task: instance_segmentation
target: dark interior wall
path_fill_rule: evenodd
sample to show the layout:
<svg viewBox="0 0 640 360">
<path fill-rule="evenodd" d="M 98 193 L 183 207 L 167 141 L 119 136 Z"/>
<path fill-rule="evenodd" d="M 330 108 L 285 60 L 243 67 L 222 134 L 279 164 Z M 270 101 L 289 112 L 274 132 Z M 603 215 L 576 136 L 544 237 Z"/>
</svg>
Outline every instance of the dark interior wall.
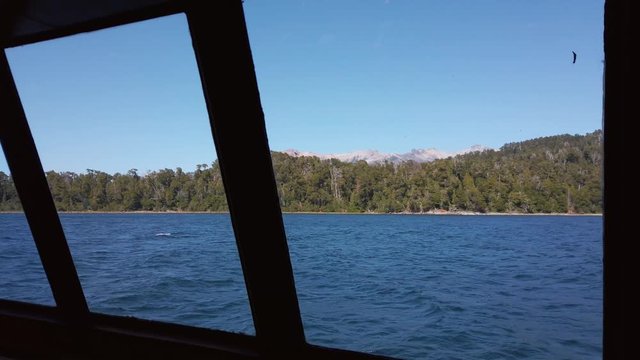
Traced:
<svg viewBox="0 0 640 360">
<path fill-rule="evenodd" d="M 637 36 L 632 31 L 638 25 L 630 0 L 607 0 L 605 7 L 605 25 L 604 40 L 605 44 L 604 105 L 604 241 L 604 334 L 603 343 L 605 359 L 630 359 L 631 340 L 630 329 L 632 324 L 629 319 L 634 307 L 631 298 L 633 289 L 638 282 L 631 265 L 635 262 L 631 257 L 635 231 L 631 218 L 634 214 L 637 192 L 629 191 L 632 185 L 631 180 L 637 151 L 632 148 L 630 137 L 635 136 L 630 123 L 639 119 L 637 104 L 632 97 L 632 85 L 637 76 L 637 66 L 631 67 L 631 56 L 638 44 Z"/>
</svg>

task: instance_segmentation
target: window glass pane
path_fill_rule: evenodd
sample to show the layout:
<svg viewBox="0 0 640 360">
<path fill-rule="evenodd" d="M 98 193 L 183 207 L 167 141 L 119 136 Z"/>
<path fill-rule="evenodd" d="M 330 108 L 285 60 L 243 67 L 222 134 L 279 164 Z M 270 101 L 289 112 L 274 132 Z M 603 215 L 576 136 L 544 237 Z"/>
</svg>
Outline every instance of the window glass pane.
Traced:
<svg viewBox="0 0 640 360">
<path fill-rule="evenodd" d="M 22 301 L 47 305 L 55 305 L 49 285 L 25 216 L 3 153 L 0 157 L 0 275 L 0 298 L 5 299 Z"/>
<path fill-rule="evenodd" d="M 603 1 L 283 1 L 245 1 L 245 9 L 282 209 L 287 212 L 285 222 L 306 336 L 311 343 L 406 358 L 601 358 L 602 313 L 601 130 Z"/>
<path fill-rule="evenodd" d="M 226 204 L 226 199 L 213 144 L 209 122 L 185 16 L 181 14 L 27 46 L 10 49 L 8 56 L 60 216 L 90 309 L 94 311 L 248 333 L 254 332 L 240 265 Z"/>
</svg>

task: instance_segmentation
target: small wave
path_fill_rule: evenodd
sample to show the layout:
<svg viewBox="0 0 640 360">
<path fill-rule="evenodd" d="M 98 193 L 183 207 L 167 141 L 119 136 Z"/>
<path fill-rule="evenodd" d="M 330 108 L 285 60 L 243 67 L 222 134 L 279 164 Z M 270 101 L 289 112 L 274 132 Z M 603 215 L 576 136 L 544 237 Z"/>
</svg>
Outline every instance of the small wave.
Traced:
<svg viewBox="0 0 640 360">
<path fill-rule="evenodd" d="M 172 236 L 172 233 L 168 232 L 163 232 L 159 233 L 156 233 L 155 236 L 162 236 L 167 237 Z"/>
</svg>

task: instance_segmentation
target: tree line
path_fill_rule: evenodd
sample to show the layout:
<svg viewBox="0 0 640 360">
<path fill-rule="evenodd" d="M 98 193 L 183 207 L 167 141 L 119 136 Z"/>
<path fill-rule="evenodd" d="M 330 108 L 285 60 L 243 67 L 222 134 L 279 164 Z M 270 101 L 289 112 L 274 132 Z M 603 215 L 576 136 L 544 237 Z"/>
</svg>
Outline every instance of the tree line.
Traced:
<svg viewBox="0 0 640 360">
<path fill-rule="evenodd" d="M 584 135 L 560 135 L 506 144 L 499 149 L 470 153 L 426 163 L 407 162 L 399 163 L 368 164 L 364 161 L 349 163 L 334 159 L 322 160 L 316 157 L 294 157 L 278 152 L 271 153 L 282 211 L 301 212 L 339 212 L 420 213 L 434 211 L 506 212 L 531 213 L 600 213 L 602 209 L 601 174 L 602 160 L 602 130 Z M 83 173 L 48 171 L 46 175 L 53 198 L 59 211 L 227 211 L 226 197 L 218 163 L 214 161 L 211 165 L 201 164 L 192 172 L 184 172 L 181 168 L 152 171 L 142 175 L 135 169 L 122 173 L 111 174 L 90 169 Z M 0 171 L 0 211 L 20 210 L 20 203 L 10 176 Z"/>
</svg>

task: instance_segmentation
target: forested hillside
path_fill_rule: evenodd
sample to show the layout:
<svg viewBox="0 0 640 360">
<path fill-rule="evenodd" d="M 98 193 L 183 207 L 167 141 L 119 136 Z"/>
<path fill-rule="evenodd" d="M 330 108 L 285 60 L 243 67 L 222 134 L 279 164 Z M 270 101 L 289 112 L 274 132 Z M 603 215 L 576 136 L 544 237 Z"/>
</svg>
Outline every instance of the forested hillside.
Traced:
<svg viewBox="0 0 640 360">
<path fill-rule="evenodd" d="M 398 164 L 368 164 L 364 161 L 349 163 L 333 160 L 321 160 L 316 157 L 295 157 L 279 152 L 273 152 L 273 163 L 283 211 L 362 212 L 379 212 L 383 213 L 445 211 L 547 213 L 600 213 L 602 204 L 601 190 L 602 132 L 597 131 L 586 135 L 560 135 L 507 144 L 497 150 L 470 153 L 427 163 L 406 162 Z M 215 161 L 211 166 L 202 164 L 193 172 L 168 169 L 160 170 L 141 175 L 134 168 L 125 174 L 108 174 L 94 169 L 82 174 L 68 172 L 47 172 L 47 178 L 58 209 L 62 211 L 227 211 L 226 199 L 218 165 Z M 7 174 L 0 172 L 0 210 L 18 210 L 20 206 L 11 179 Z"/>
</svg>

